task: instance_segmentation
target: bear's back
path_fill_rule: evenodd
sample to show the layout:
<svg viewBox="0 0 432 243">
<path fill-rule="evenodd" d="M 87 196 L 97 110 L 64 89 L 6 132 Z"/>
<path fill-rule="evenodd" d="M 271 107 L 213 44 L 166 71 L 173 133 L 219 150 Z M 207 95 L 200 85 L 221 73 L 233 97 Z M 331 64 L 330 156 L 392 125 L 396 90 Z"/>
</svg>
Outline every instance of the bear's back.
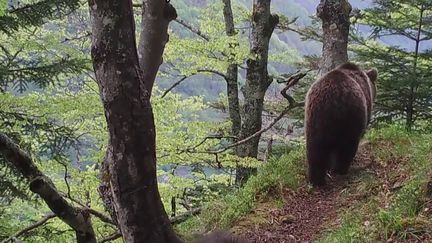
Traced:
<svg viewBox="0 0 432 243">
<path fill-rule="evenodd" d="M 346 76 L 350 77 L 360 86 L 364 96 L 367 104 L 367 108 L 368 120 L 369 121 L 371 115 L 373 99 L 373 94 L 372 88 L 373 90 L 373 85 L 371 81 L 364 71 L 362 70 L 356 65 L 352 63 L 346 63 L 341 65 L 335 70 L 340 70 L 340 71 L 345 73 Z"/>
<path fill-rule="evenodd" d="M 341 133 L 345 125 L 352 123 L 352 119 L 354 119 L 365 127 L 368 121 L 370 109 L 368 101 L 364 93 L 364 85 L 361 85 L 361 80 L 356 78 L 358 70 L 354 70 L 355 66 L 349 66 L 349 68 L 337 68 L 329 72 L 315 82 L 309 90 L 306 97 L 305 118 L 307 125 L 306 130 L 310 130 L 313 127 L 320 127 L 321 130 L 331 130 L 336 129 L 335 125 L 340 124 L 336 127 L 342 127 Z"/>
</svg>

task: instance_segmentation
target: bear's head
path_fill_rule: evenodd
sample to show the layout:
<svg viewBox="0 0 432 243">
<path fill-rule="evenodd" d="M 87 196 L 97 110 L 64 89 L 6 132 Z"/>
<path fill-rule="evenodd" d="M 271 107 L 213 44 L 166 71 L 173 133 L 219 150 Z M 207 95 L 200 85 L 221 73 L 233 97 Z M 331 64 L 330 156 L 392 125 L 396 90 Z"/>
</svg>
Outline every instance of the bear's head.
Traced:
<svg viewBox="0 0 432 243">
<path fill-rule="evenodd" d="M 347 75 L 352 75 L 357 76 L 356 80 L 361 80 L 361 82 L 367 82 L 371 92 L 371 97 L 372 101 L 375 99 L 376 95 L 376 81 L 378 76 L 378 72 L 377 69 L 373 68 L 366 70 L 364 70 L 357 65 L 353 63 L 349 62 L 342 64 L 335 69 L 337 69 L 343 71 L 347 71 L 350 73 Z"/>
<path fill-rule="evenodd" d="M 378 72 L 376 68 L 373 68 L 366 71 L 365 72 L 366 76 L 368 77 L 370 81 L 370 85 L 372 93 L 372 98 L 375 99 L 376 95 L 376 81 L 378 76 Z"/>
</svg>

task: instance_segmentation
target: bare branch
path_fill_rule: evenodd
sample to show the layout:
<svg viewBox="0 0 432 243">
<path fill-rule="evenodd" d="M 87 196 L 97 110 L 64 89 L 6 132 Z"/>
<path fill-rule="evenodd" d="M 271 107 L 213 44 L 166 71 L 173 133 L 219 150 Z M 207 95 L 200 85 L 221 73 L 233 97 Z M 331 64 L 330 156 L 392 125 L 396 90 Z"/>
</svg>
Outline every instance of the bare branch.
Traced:
<svg viewBox="0 0 432 243">
<path fill-rule="evenodd" d="M 309 71 L 303 72 L 297 72 L 291 76 L 285 81 L 282 81 L 287 83 L 285 88 L 281 91 L 281 95 L 286 98 L 289 104 L 267 127 L 263 128 L 250 136 L 241 140 L 231 144 L 218 150 L 208 151 L 193 151 L 200 146 L 209 139 L 220 138 L 218 137 L 210 136 L 203 139 L 203 141 L 192 147 L 179 151 L 178 154 L 185 153 L 201 153 L 212 154 L 217 155 L 237 146 L 241 145 L 258 136 L 272 128 L 274 125 L 293 109 L 295 108 L 304 106 L 304 102 L 296 102 L 291 96 L 287 94 L 288 89 L 297 84 L 299 80 L 306 76 Z M 215 158 L 218 159 L 218 157 Z"/>
<path fill-rule="evenodd" d="M 17 232 L 13 235 L 6 239 L 0 242 L 1 243 L 6 243 L 10 241 L 14 240 L 14 238 L 17 238 L 24 234 L 25 234 L 43 225 L 49 220 L 56 217 L 56 214 L 55 214 L 51 212 L 51 213 L 46 214 L 43 218 L 31 225 Z"/>
<path fill-rule="evenodd" d="M 285 81 L 278 81 L 278 83 L 286 83 L 286 87 L 283 88 L 281 92 L 281 95 L 285 98 L 287 99 L 290 104 L 295 103 L 295 101 L 291 96 L 287 94 L 287 92 L 290 88 L 298 83 L 298 81 L 306 76 L 308 72 L 312 71 L 313 70 L 309 70 L 305 72 L 301 72 L 299 71 L 292 75 Z"/>
<path fill-rule="evenodd" d="M 189 30 L 203 39 L 207 41 L 211 40 L 210 39 L 208 36 L 203 33 L 198 29 L 189 24 L 183 20 L 178 18 L 174 20 L 176 22 Z"/>
<path fill-rule="evenodd" d="M 199 73 L 210 73 L 218 75 L 224 78 L 225 79 L 227 78 L 226 75 L 220 72 L 215 70 L 205 69 L 198 69 L 200 70 L 196 70 L 196 72 L 188 76 L 184 75 L 181 79 L 177 81 L 171 86 L 166 90 L 163 93 L 161 97 L 162 98 L 163 98 L 176 87 L 182 83 L 182 82 L 191 77 L 198 74 Z"/>
<path fill-rule="evenodd" d="M 208 136 L 204 138 L 201 142 L 194 146 L 186 149 L 185 148 L 184 152 L 189 152 L 193 151 L 206 142 L 207 140 L 212 139 L 219 139 L 226 138 L 237 139 L 237 137 L 233 136 L 214 135 L 210 135 L 212 136 Z"/>
<path fill-rule="evenodd" d="M 238 146 L 245 143 L 254 138 L 269 130 L 291 110 L 294 108 L 303 106 L 304 104 L 303 102 L 299 103 L 293 102 L 280 113 L 268 126 L 260 130 L 248 137 L 235 143 L 234 143 L 223 148 L 215 151 L 209 151 L 206 153 L 215 154 L 221 153 L 226 151 L 228 151 L 227 150 Z"/>
<path fill-rule="evenodd" d="M 170 87 L 166 90 L 164 92 L 161 97 L 162 98 L 163 98 L 172 90 L 179 85 L 188 78 L 196 74 L 193 74 L 189 76 L 183 76 L 180 80 L 176 82 Z"/>
<path fill-rule="evenodd" d="M 206 73 L 210 73 L 218 75 L 224 78 L 225 79 L 227 79 L 226 75 L 223 73 L 215 70 L 205 69 L 198 69 L 197 72 Z"/>
<path fill-rule="evenodd" d="M 85 211 L 95 216 L 101 220 L 102 221 L 109 224 L 117 226 L 113 220 L 108 216 L 103 213 L 91 208 L 85 204 L 76 199 L 69 197 L 69 198 L 72 202 L 76 203 L 82 207 L 84 211 Z M 62 194 L 63 196 L 67 196 L 63 193 Z"/>
<path fill-rule="evenodd" d="M 91 38 L 92 33 L 88 31 L 85 34 L 70 38 L 65 38 L 65 39 L 61 41 L 61 43 L 65 43 L 71 41 L 77 40 L 88 39 L 90 36 Z"/>
<path fill-rule="evenodd" d="M 304 106 L 304 102 L 299 102 L 301 103 L 296 102 L 293 98 L 286 93 L 288 89 L 297 84 L 299 80 L 306 76 L 307 72 L 311 71 L 310 70 L 306 72 L 298 72 L 293 75 L 286 81 L 287 83 L 286 87 L 281 91 L 282 96 L 288 100 L 289 104 L 267 127 L 263 128 L 257 132 L 246 138 L 223 148 L 215 151 L 210 151 L 207 153 L 216 154 L 221 153 L 227 151 L 227 150 L 245 143 L 254 138 L 269 130 L 271 128 L 280 120 L 291 110 L 297 107 L 299 107 Z"/>
<path fill-rule="evenodd" d="M 102 221 L 109 224 L 117 226 L 111 219 L 111 218 L 100 212 L 96 210 L 89 207 L 85 207 L 85 211 L 86 211 L 100 219 Z"/>
</svg>

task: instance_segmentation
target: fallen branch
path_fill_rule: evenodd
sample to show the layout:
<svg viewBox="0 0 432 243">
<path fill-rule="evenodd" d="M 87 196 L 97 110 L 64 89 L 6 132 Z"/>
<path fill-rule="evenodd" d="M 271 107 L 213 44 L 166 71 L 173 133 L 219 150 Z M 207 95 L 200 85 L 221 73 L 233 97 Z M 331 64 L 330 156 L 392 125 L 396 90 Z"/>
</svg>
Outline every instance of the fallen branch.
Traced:
<svg viewBox="0 0 432 243">
<path fill-rule="evenodd" d="M 31 191 L 39 195 L 45 202 L 51 210 L 54 213 L 65 223 L 71 227 L 75 231 L 78 243 L 83 242 L 89 243 L 96 242 L 96 237 L 88 214 L 82 210 L 71 205 L 61 194 L 50 179 L 39 170 L 36 165 L 28 154 L 22 150 L 9 137 L 2 133 L 0 133 L 0 155 L 14 167 L 25 178 L 30 182 L 29 185 Z"/>
<path fill-rule="evenodd" d="M 0 242 L 1 243 L 6 243 L 10 241 L 14 241 L 14 239 L 19 237 L 43 225 L 49 220 L 56 217 L 56 214 L 55 214 L 51 212 L 51 213 L 46 214 L 43 218 L 31 225 L 17 232 L 13 235 L 6 239 Z"/>
</svg>

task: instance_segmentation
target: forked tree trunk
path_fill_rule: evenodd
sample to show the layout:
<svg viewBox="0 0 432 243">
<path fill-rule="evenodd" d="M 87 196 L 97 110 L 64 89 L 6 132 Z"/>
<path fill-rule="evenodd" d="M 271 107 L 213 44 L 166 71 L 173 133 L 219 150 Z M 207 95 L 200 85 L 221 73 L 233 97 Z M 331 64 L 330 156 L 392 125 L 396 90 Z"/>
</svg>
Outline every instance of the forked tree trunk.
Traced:
<svg viewBox="0 0 432 243">
<path fill-rule="evenodd" d="M 125 242 L 132 243 L 139 243 L 148 242 L 163 243 L 180 242 L 173 230 L 162 203 L 158 190 L 156 173 L 155 130 L 154 118 L 150 101 L 150 92 L 160 63 L 164 45 L 167 40 L 167 30 L 168 22 L 175 17 L 175 10 L 164 0 L 146 0 L 142 3 L 146 8 L 146 16 L 143 24 L 151 35 L 147 36 L 141 59 L 147 64 L 143 77 L 139 64 L 135 39 L 135 31 L 131 0 L 88 0 L 93 22 L 92 58 L 97 81 L 99 86 L 109 132 L 109 143 L 105 161 L 109 171 L 103 177 L 107 186 L 105 192 L 112 193 L 112 204 L 116 215 L 117 221 Z M 171 9 L 170 16 L 164 11 L 167 7 Z"/>
<path fill-rule="evenodd" d="M 244 118 L 239 136 L 239 140 L 249 137 L 261 129 L 262 123 L 262 114 L 264 98 L 266 92 L 272 80 L 269 78 L 267 69 L 268 59 L 269 41 L 274 29 L 279 21 L 279 16 L 270 14 L 270 0 L 254 0 L 252 18 L 252 28 L 250 53 L 254 58 L 247 59 L 247 66 L 246 83 L 243 90 L 244 98 Z M 258 146 L 260 135 L 237 147 L 238 155 L 242 157 L 252 157 L 256 158 L 258 153 Z M 243 184 L 254 172 L 254 169 L 241 167 L 237 167 L 236 182 L 239 185 Z"/>
<path fill-rule="evenodd" d="M 347 50 L 348 42 L 348 38 L 350 23 L 349 16 L 352 9 L 350 3 L 346 0 L 321 0 L 317 8 L 317 16 L 322 20 L 323 38 L 323 43 L 322 56 L 319 75 L 321 76 L 339 65 L 348 61 L 348 54 Z"/>
</svg>

